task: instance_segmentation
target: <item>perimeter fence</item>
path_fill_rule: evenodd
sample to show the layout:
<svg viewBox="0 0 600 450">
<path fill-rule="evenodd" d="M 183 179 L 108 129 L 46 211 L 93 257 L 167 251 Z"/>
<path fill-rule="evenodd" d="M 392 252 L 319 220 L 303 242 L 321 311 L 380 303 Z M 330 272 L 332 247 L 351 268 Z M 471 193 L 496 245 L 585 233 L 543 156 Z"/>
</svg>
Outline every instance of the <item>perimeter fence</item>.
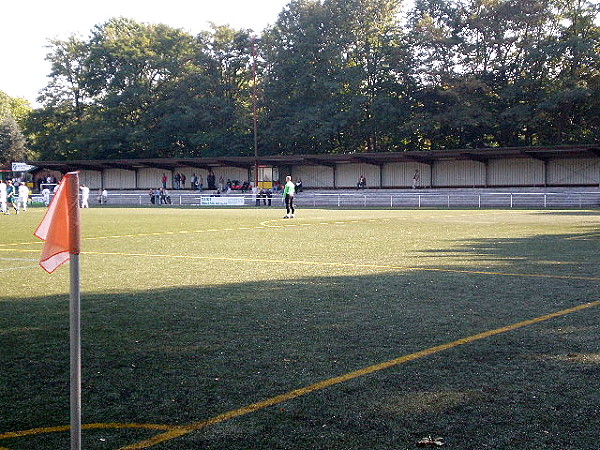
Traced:
<svg viewBox="0 0 600 450">
<path fill-rule="evenodd" d="M 469 191 L 417 192 L 411 191 L 379 192 L 366 190 L 357 192 L 347 191 L 332 192 L 306 191 L 297 194 L 295 201 L 298 206 L 318 208 L 322 207 L 339 208 L 347 207 L 424 208 L 600 208 L 600 190 L 580 192 L 505 192 Z M 257 197 L 251 193 L 230 193 L 223 195 L 207 192 L 174 191 L 170 193 L 170 203 L 164 204 L 160 198 L 155 198 L 153 203 L 147 192 L 110 192 L 107 198 L 108 205 L 165 206 L 173 205 L 180 206 L 281 206 L 282 202 L 280 194 L 274 193 L 270 199 L 266 197 Z M 96 199 L 91 198 L 90 203 Z"/>
</svg>

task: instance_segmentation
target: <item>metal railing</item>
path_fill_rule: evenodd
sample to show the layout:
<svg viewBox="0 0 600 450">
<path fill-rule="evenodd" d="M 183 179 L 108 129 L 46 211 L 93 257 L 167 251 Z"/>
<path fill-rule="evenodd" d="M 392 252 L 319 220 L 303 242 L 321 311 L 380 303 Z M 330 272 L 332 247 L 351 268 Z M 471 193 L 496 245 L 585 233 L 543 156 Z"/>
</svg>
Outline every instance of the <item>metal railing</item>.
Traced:
<svg viewBox="0 0 600 450">
<path fill-rule="evenodd" d="M 356 193 L 322 194 L 309 194 L 311 198 L 298 196 L 297 203 L 315 207 L 341 207 L 348 206 L 404 208 L 424 208 L 431 207 L 458 208 L 462 207 L 473 208 L 554 208 L 558 207 L 579 208 L 600 207 L 600 191 L 596 192 L 471 192 L 407 193 L 365 194 Z"/>
<path fill-rule="evenodd" d="M 307 207 L 332 207 L 336 208 L 351 207 L 421 208 L 593 208 L 600 208 L 600 190 L 585 192 L 487 192 L 483 191 L 463 192 L 387 192 L 383 193 L 373 192 L 350 192 L 346 191 L 337 193 L 303 192 L 296 196 L 296 205 Z M 240 194 L 215 195 L 210 193 L 172 192 L 170 196 L 170 205 L 181 206 L 256 206 L 256 197 L 250 193 Z M 133 193 L 113 192 L 109 194 L 107 204 L 122 205 L 163 206 L 159 200 L 153 205 L 148 193 Z M 271 200 L 271 206 L 282 206 L 280 194 L 274 193 Z M 268 199 L 260 198 L 260 206 L 267 205 Z"/>
</svg>

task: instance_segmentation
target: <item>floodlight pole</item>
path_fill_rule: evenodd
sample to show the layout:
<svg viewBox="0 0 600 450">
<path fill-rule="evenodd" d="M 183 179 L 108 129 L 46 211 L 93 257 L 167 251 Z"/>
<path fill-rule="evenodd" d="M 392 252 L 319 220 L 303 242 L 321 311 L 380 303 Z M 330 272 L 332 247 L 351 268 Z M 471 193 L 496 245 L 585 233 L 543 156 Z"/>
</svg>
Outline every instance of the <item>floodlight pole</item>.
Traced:
<svg viewBox="0 0 600 450">
<path fill-rule="evenodd" d="M 252 56 L 253 64 L 252 62 L 253 74 L 253 126 L 254 148 L 254 154 L 255 158 L 254 167 L 254 175 L 255 187 L 258 188 L 258 128 L 257 105 L 257 88 L 256 79 L 257 81 L 256 67 L 257 51 L 256 36 L 252 36 Z"/>
</svg>

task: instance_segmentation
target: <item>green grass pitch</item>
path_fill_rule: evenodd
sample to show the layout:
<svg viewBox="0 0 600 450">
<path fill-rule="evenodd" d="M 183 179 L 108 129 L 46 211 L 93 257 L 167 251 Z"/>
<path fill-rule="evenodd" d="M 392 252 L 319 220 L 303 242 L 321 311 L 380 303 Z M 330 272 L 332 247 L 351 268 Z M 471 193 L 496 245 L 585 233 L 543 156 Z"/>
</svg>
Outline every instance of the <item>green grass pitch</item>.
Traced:
<svg viewBox="0 0 600 450">
<path fill-rule="evenodd" d="M 600 210 L 299 210 L 295 219 L 283 220 L 283 208 L 210 209 L 198 208 L 95 208 L 82 211 L 83 234 L 81 254 L 83 447 L 87 449 L 151 448 L 171 449 L 412 449 L 423 436 L 442 437 L 448 449 L 597 449 L 600 424 L 600 295 Z M 32 235 L 45 210 L 36 207 L 21 215 L 1 216 L 0 269 L 0 449 L 61 449 L 69 447 L 69 272 L 67 264 L 49 276 L 37 264 L 42 243 Z"/>
</svg>

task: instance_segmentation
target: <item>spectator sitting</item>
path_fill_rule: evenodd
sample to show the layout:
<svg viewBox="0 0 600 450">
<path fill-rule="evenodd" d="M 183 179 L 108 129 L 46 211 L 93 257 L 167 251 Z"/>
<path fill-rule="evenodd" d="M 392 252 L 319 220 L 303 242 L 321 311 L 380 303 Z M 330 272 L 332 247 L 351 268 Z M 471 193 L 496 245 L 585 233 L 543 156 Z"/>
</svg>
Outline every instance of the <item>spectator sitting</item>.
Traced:
<svg viewBox="0 0 600 450">
<path fill-rule="evenodd" d="M 365 189 L 367 184 L 366 179 L 363 175 L 361 175 L 357 184 L 357 188 L 360 189 Z"/>
</svg>

